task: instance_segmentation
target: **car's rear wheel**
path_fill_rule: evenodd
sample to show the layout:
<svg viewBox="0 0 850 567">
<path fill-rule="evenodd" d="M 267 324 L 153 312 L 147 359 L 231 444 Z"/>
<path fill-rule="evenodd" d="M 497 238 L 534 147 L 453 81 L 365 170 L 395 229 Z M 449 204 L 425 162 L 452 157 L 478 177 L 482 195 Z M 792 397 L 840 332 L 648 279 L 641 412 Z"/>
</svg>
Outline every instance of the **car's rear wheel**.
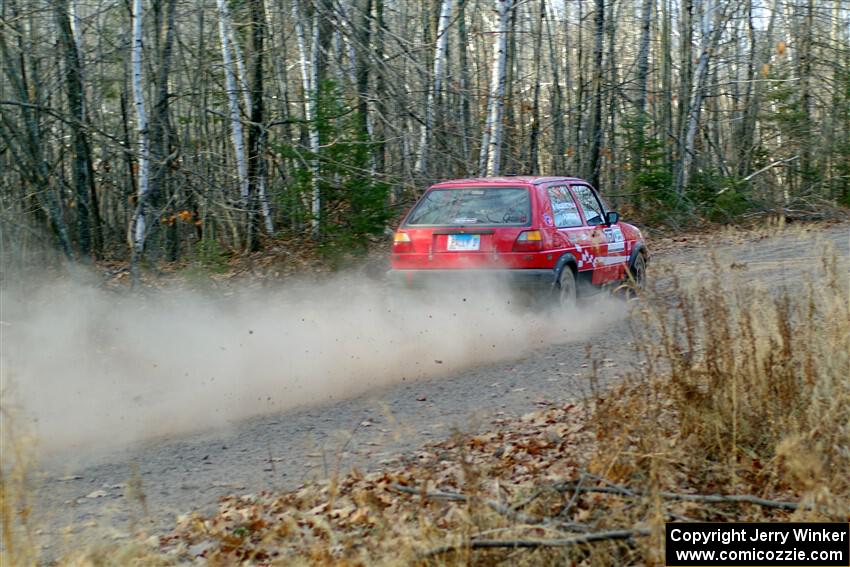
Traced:
<svg viewBox="0 0 850 567">
<path fill-rule="evenodd" d="M 557 299 L 558 305 L 563 308 L 570 308 L 574 307 L 576 303 L 577 291 L 576 277 L 574 272 L 569 265 L 565 265 L 562 269 L 558 280 Z"/>
</svg>

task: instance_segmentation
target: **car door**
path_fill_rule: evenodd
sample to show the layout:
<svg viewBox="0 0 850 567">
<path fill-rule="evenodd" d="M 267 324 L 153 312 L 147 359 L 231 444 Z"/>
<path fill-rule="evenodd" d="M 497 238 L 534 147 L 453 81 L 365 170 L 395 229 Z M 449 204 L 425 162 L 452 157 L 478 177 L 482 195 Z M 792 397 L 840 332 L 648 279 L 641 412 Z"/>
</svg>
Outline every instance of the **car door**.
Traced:
<svg viewBox="0 0 850 567">
<path fill-rule="evenodd" d="M 609 246 L 608 235 L 605 231 L 605 214 L 602 205 L 589 185 L 574 182 L 570 187 L 577 203 L 582 216 L 586 233 L 581 262 L 585 267 L 589 266 L 593 271 L 591 282 L 596 285 L 600 285 L 616 279 L 616 267 L 612 268 L 608 263 Z"/>
<path fill-rule="evenodd" d="M 602 243 L 601 237 L 593 235 L 594 229 L 585 223 L 576 200 L 566 183 L 560 183 L 548 187 L 549 198 L 552 208 L 552 220 L 564 244 L 564 248 L 574 249 L 579 272 L 593 271 L 595 258 L 601 251 L 600 247 Z"/>
<path fill-rule="evenodd" d="M 610 281 L 622 281 L 626 279 L 626 272 L 631 251 L 634 245 L 634 241 L 627 241 L 627 231 L 625 231 L 619 222 L 604 227 L 603 230 L 607 243 L 607 248 L 605 260 L 607 275 Z M 606 213 L 611 210 L 610 206 L 603 197 L 599 193 L 592 189 L 603 209 Z"/>
</svg>

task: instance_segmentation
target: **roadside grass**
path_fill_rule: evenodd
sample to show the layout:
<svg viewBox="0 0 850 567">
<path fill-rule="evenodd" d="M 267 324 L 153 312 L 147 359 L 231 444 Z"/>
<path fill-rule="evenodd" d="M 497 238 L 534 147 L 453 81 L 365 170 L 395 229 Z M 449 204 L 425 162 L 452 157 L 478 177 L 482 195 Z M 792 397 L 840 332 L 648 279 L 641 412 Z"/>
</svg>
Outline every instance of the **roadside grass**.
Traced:
<svg viewBox="0 0 850 567">
<path fill-rule="evenodd" d="M 636 328 L 638 355 L 645 371 L 631 374 L 613 394 L 595 402 L 594 419 L 599 445 L 587 469 L 608 482 L 640 494 L 616 521 L 628 525 L 644 522 L 652 526 L 654 536 L 640 541 L 642 562 L 663 564 L 663 522 L 671 520 L 728 521 L 850 521 L 850 355 L 850 318 L 847 275 L 840 272 L 834 251 L 823 256 L 806 281 L 791 279 L 779 294 L 769 292 L 714 262 L 702 279 L 688 285 L 676 279 L 660 298 L 643 305 Z M 701 499 L 684 500 L 692 495 L 753 495 L 744 502 Z"/>
<path fill-rule="evenodd" d="M 30 519 L 32 491 L 30 485 L 30 472 L 33 468 L 33 439 L 22 431 L 17 430 L 18 421 L 12 414 L 8 404 L 0 403 L 0 454 L 2 458 L 0 462 L 0 565 L 33 565 L 39 556 Z M 0 402 L 6 402 L 8 393 L 4 389 L 0 394 Z"/>
<path fill-rule="evenodd" d="M 366 474 L 356 471 L 290 492 L 231 496 L 223 499 L 215 516 L 182 516 L 171 534 L 119 547 L 77 550 L 58 564 L 79 565 L 163 565 L 200 561 L 212 565 L 502 565 L 574 564 L 583 565 L 663 565 L 665 521 L 850 521 L 850 317 L 847 282 L 834 251 L 823 256 L 806 277 L 790 278 L 779 293 L 747 281 L 741 271 L 714 262 L 702 273 L 669 280 L 634 303 L 635 366 L 615 388 L 592 391 L 582 402 L 539 410 L 517 419 L 497 419 L 487 431 L 474 435 L 460 433 L 405 457 L 399 464 Z M 4 471 L 0 483 L 3 548 L 10 565 L 29 565 L 40 560 L 30 529 L 7 529 L 27 525 L 27 490 L 24 472 Z"/>
</svg>

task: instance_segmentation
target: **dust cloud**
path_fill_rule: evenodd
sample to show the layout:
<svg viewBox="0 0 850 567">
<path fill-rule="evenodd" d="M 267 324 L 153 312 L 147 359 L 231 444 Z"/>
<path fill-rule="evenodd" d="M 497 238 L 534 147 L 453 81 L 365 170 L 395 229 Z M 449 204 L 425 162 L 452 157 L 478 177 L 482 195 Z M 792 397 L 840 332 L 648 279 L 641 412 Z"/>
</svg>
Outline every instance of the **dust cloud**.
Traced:
<svg viewBox="0 0 850 567">
<path fill-rule="evenodd" d="M 450 374 L 472 366 L 521 356 L 539 345 L 568 342 L 616 321 L 626 309 L 618 300 L 597 301 L 590 310 L 568 314 L 519 306 L 501 286 L 399 292 L 367 278 L 344 275 L 319 283 L 292 283 L 278 288 L 217 294 L 173 289 L 143 295 L 105 290 L 82 278 L 35 285 L 5 285 L 1 291 L 0 356 L 5 415 L 13 415 L 35 434 L 44 454 L 71 451 L 78 455 L 158 437 L 217 429 L 246 417 L 305 405 L 326 404 L 394 383 Z"/>
</svg>

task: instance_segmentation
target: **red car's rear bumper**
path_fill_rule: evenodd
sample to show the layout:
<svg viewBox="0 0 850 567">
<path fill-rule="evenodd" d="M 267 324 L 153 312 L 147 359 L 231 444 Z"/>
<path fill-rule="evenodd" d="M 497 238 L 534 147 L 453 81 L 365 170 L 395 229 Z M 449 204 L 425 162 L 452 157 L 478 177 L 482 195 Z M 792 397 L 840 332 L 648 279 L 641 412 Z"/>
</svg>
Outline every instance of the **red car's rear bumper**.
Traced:
<svg viewBox="0 0 850 567">
<path fill-rule="evenodd" d="M 387 272 L 387 277 L 391 283 L 411 287 L 449 286 L 504 285 L 511 287 L 551 290 L 555 282 L 556 274 L 553 269 L 439 269 L 417 270 L 394 269 Z"/>
</svg>

